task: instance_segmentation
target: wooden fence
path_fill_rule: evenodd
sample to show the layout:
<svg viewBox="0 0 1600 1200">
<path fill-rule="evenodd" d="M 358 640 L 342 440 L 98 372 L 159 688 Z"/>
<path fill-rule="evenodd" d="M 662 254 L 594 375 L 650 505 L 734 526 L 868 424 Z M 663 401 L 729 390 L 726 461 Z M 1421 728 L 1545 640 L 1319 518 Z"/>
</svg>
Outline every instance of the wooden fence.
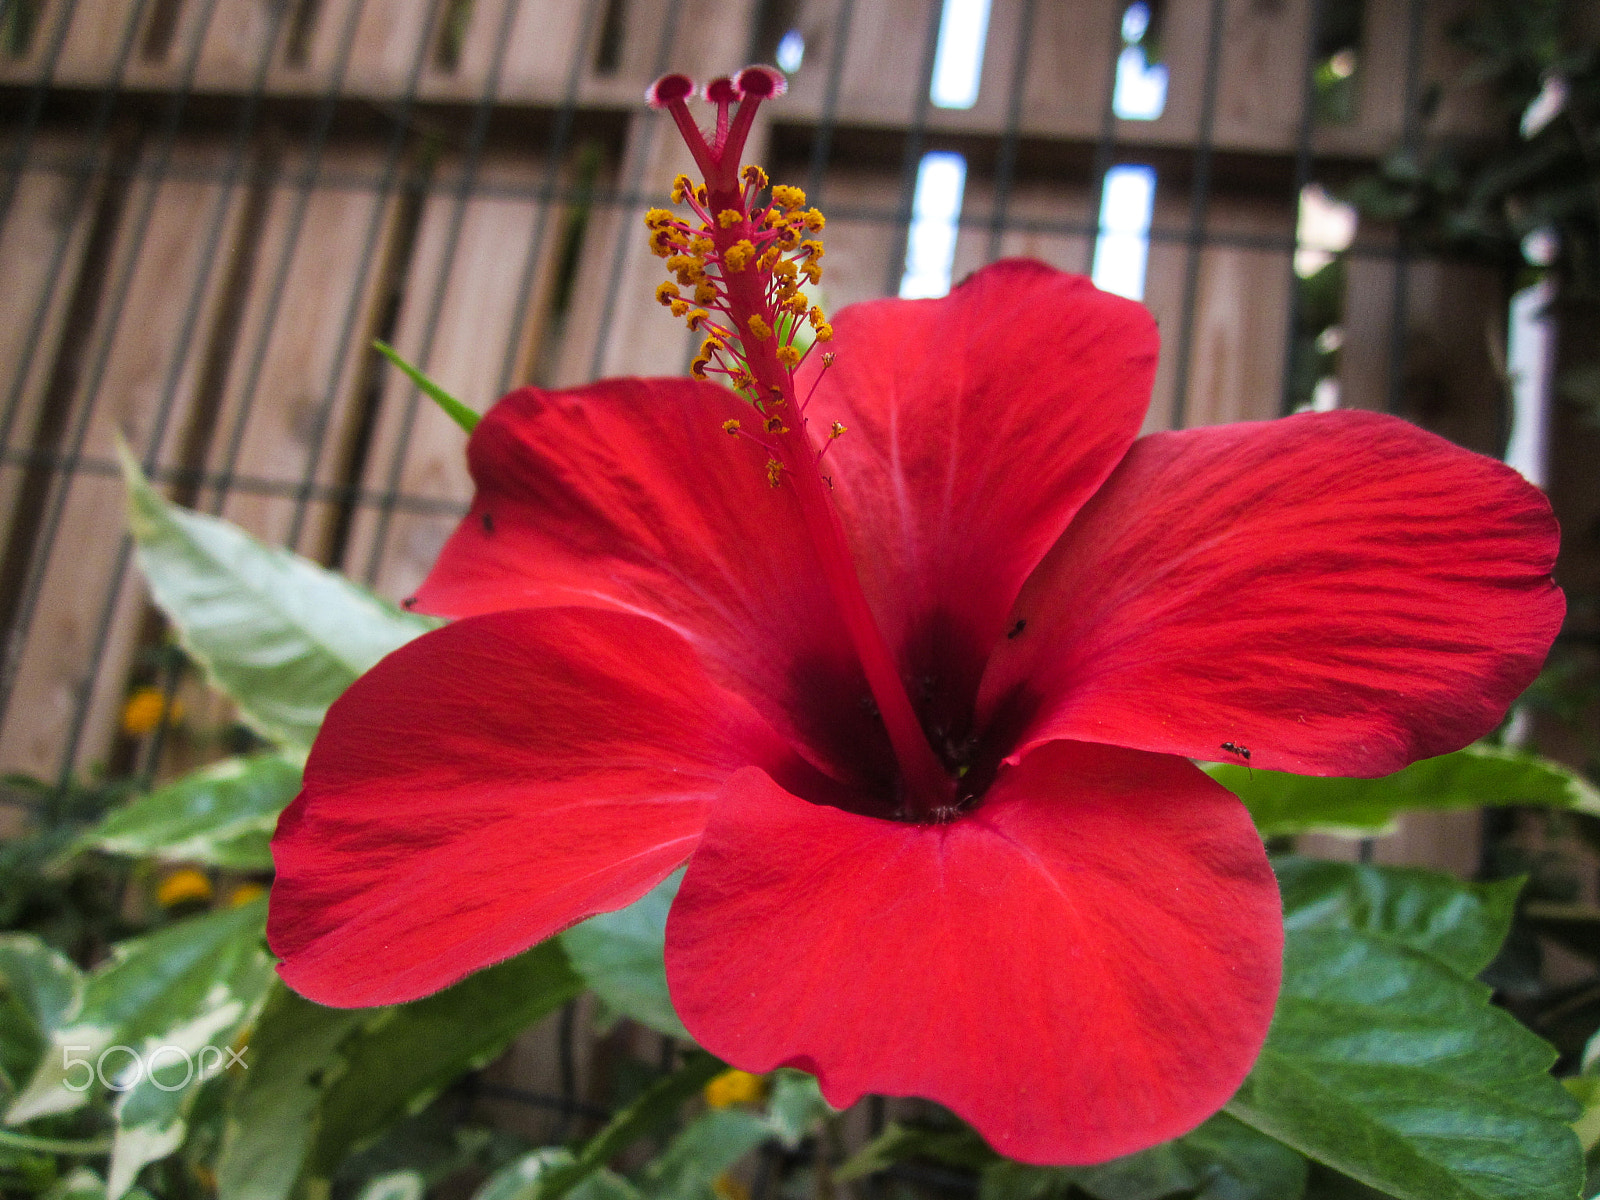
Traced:
<svg viewBox="0 0 1600 1200">
<path fill-rule="evenodd" d="M 926 150 L 959 150 L 969 162 L 954 277 L 1000 254 L 1030 254 L 1075 271 L 1091 264 L 1101 177 L 1115 163 L 1149 163 L 1159 173 L 1145 294 L 1165 337 L 1149 428 L 1275 416 L 1285 407 L 1300 293 L 1292 265 L 1300 189 L 1317 180 L 1337 188 L 1404 143 L 1485 136 L 1495 125 L 1484 95 L 1459 84 L 1460 60 L 1445 33 L 1453 6 L 1425 0 L 1367 0 L 1360 10 L 1351 119 L 1318 120 L 1312 75 L 1326 49 L 1326 0 L 1169 0 L 1156 12 L 1170 91 L 1158 120 L 1118 119 L 1111 102 L 1125 0 L 994 0 L 976 105 L 943 110 L 927 100 L 942 5 L 935 0 L 30 0 L 0 0 L 0 388 L 0 630 L 0 769 L 52 780 L 152 766 L 117 721 L 131 684 L 150 681 L 158 628 L 131 565 L 113 448 L 120 435 L 174 496 L 404 597 L 421 579 L 469 495 L 458 431 L 369 350 L 380 335 L 477 409 L 526 379 L 562 386 L 613 373 L 682 373 L 690 345 L 651 299 L 659 265 L 645 253 L 638 216 L 689 163 L 669 124 L 640 102 L 647 83 L 668 68 L 704 77 L 772 56 L 778 34 L 798 29 L 805 51 L 788 96 L 765 109 L 753 152 L 828 210 L 828 307 L 891 291 L 903 265 L 915 167 Z M 1494 451 L 1502 434 L 1505 280 L 1478 266 L 1419 258 L 1389 230 L 1364 224 L 1346 257 L 1340 402 L 1409 414 L 1474 447 Z M 1394 852 L 1469 867 L 1476 853 L 1470 822 L 1413 828 Z M 1421 100 L 1438 85 L 1440 101 L 1424 121 Z"/>
</svg>

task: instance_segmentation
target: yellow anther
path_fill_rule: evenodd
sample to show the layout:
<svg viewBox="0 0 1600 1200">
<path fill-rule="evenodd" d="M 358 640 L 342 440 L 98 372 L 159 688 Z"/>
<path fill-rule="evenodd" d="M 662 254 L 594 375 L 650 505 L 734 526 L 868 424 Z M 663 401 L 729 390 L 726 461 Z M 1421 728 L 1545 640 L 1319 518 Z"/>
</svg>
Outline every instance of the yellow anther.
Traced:
<svg viewBox="0 0 1600 1200">
<path fill-rule="evenodd" d="M 747 371 L 738 371 L 732 376 L 730 381 L 733 386 L 738 389 L 752 389 L 755 385 L 755 378 Z"/>
<path fill-rule="evenodd" d="M 805 315 L 807 308 L 807 298 L 799 292 L 793 292 L 783 298 L 783 307 L 788 311 L 797 315 Z"/>
<path fill-rule="evenodd" d="M 767 210 L 764 222 L 767 226 L 774 228 L 784 224 L 786 219 L 778 206 L 775 205 Z"/>
<path fill-rule="evenodd" d="M 730 419 L 722 423 L 722 429 L 727 433 L 731 435 L 737 435 L 741 428 L 741 422 L 736 419 Z"/>
<path fill-rule="evenodd" d="M 663 281 L 658 287 L 655 294 L 657 301 L 663 305 L 669 305 L 673 299 L 679 296 L 679 287 L 671 281 Z"/>
<path fill-rule="evenodd" d="M 650 208 L 643 219 L 646 227 L 652 230 L 664 229 L 670 226 L 674 220 L 673 214 L 669 210 L 658 208 Z"/>
<path fill-rule="evenodd" d="M 694 296 L 695 302 L 703 306 L 709 305 L 716 300 L 718 293 L 715 285 L 708 280 L 696 284 Z"/>
<path fill-rule="evenodd" d="M 788 427 L 783 424 L 782 419 L 776 416 L 770 416 L 765 420 L 764 427 L 768 433 L 781 434 L 789 432 Z"/>
<path fill-rule="evenodd" d="M 717 219 L 721 228 L 728 229 L 741 222 L 744 218 L 744 214 L 738 210 L 730 209 L 724 209 L 717 214 Z"/>
<path fill-rule="evenodd" d="M 831 324 L 824 322 L 815 327 L 814 336 L 816 341 L 821 342 L 826 342 L 831 340 L 833 335 Z"/>
<path fill-rule="evenodd" d="M 669 271 L 678 272 L 693 269 L 704 269 L 704 260 L 696 256 L 685 254 L 675 254 L 668 258 L 665 265 Z"/>
<path fill-rule="evenodd" d="M 822 277 L 822 268 L 814 261 L 809 261 L 801 266 L 801 271 L 812 285 L 819 284 Z"/>
<path fill-rule="evenodd" d="M 696 286 L 706 278 L 703 268 L 699 266 L 691 266 L 676 272 L 676 276 L 679 283 L 686 287 L 691 286 Z"/>
<path fill-rule="evenodd" d="M 773 202 L 789 210 L 803 207 L 807 201 L 804 191 L 797 187 L 779 184 L 773 187 L 772 192 Z"/>
<path fill-rule="evenodd" d="M 825 217 L 821 211 L 814 207 L 805 212 L 805 227 L 812 232 L 821 232 L 825 226 Z"/>
<path fill-rule="evenodd" d="M 679 246 L 674 239 L 674 231 L 670 229 L 658 229 L 649 235 L 648 242 L 651 252 L 658 257 L 666 258 L 672 255 Z"/>
<path fill-rule="evenodd" d="M 830 368 L 834 363 L 836 356 L 833 352 L 825 352 L 822 356 L 822 366 L 824 370 Z"/>
<path fill-rule="evenodd" d="M 704 341 L 700 349 L 700 356 L 706 358 L 708 362 L 717 354 L 726 349 L 725 343 L 721 340 L 721 336 L 716 330 L 712 330 L 709 335 Z"/>
<path fill-rule="evenodd" d="M 766 271 L 771 271 L 780 258 L 780 251 L 775 245 L 763 252 L 758 262 L 759 269 Z"/>
<path fill-rule="evenodd" d="M 710 359 L 697 357 L 692 362 L 690 366 L 690 373 L 693 378 L 697 380 L 704 381 L 708 379 L 705 369 L 709 364 Z"/>
<path fill-rule="evenodd" d="M 687 319 L 688 328 L 692 331 L 697 331 L 705 321 L 709 320 L 711 314 L 703 308 L 696 308 L 689 313 Z"/>
<path fill-rule="evenodd" d="M 749 240 L 745 239 L 736 243 L 725 251 L 723 255 L 724 265 L 732 272 L 741 272 L 755 255 L 755 248 Z"/>
<path fill-rule="evenodd" d="M 836 439 L 840 437 L 847 431 L 847 427 L 840 422 L 836 420 L 830 425 L 829 435 L 830 439 Z"/>
<path fill-rule="evenodd" d="M 703 257 L 711 253 L 714 248 L 714 244 L 711 238 L 698 234 L 691 237 L 688 244 L 689 253 Z"/>
<path fill-rule="evenodd" d="M 812 259 L 819 259 L 824 256 L 825 251 L 822 242 L 812 239 L 803 240 L 798 248 L 800 253 Z"/>
<path fill-rule="evenodd" d="M 771 337 L 773 332 L 769 323 L 759 314 L 752 314 L 748 319 L 748 326 L 753 335 L 759 340 L 765 340 Z"/>
<path fill-rule="evenodd" d="M 686 301 L 682 299 L 675 299 L 670 302 L 670 311 L 674 317 L 682 317 L 690 311 L 691 305 Z"/>
<path fill-rule="evenodd" d="M 674 203 L 683 203 L 687 196 L 694 194 L 695 188 L 691 179 L 683 174 L 678 174 L 675 178 L 672 188 L 671 197 Z"/>
<path fill-rule="evenodd" d="M 826 322 L 826 316 L 823 310 L 818 306 L 812 306 L 809 311 L 808 318 L 814 329 L 819 328 Z"/>
<path fill-rule="evenodd" d="M 741 175 L 745 182 L 753 187 L 758 191 L 767 187 L 769 182 L 768 176 L 759 165 L 750 164 L 743 167 L 741 171 Z"/>
<path fill-rule="evenodd" d="M 801 240 L 800 230 L 790 226 L 785 226 L 777 230 L 776 243 L 787 250 L 793 250 L 798 246 Z"/>
<path fill-rule="evenodd" d="M 789 260 L 779 260 L 772 269 L 774 275 L 779 279 L 792 282 L 797 279 L 798 269 L 795 263 Z"/>
<path fill-rule="evenodd" d="M 770 485 L 775 488 L 780 485 L 783 466 L 778 459 L 769 459 L 766 465 L 767 478 Z"/>
<path fill-rule="evenodd" d="M 791 369 L 800 363 L 801 353 L 797 348 L 791 345 L 778 347 L 775 355 L 783 365 Z"/>
<path fill-rule="evenodd" d="M 700 205 L 704 206 L 708 200 L 708 194 L 704 184 L 695 186 L 694 193 L 695 199 Z"/>
</svg>

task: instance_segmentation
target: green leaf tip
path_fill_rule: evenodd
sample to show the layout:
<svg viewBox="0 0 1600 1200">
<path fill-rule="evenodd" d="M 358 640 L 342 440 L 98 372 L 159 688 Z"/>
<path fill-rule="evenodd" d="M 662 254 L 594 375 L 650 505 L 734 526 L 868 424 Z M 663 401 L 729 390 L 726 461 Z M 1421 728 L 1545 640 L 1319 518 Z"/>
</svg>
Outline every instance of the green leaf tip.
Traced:
<svg viewBox="0 0 1600 1200">
<path fill-rule="evenodd" d="M 470 435 L 481 419 L 479 414 L 445 390 L 397 352 L 392 346 L 380 340 L 375 339 L 372 346 L 392 364 L 408 376 L 417 387 L 427 395 L 460 427 Z"/>
</svg>

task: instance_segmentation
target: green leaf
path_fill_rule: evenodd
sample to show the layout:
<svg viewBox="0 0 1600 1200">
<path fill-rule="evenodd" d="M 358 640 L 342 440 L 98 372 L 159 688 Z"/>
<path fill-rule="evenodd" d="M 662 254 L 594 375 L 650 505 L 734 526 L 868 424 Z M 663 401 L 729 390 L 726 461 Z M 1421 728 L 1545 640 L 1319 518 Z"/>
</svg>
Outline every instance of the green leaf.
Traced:
<svg viewBox="0 0 1600 1200">
<path fill-rule="evenodd" d="M 387 1173 L 366 1182 L 356 1196 L 355 1200 L 422 1200 L 426 1190 L 425 1182 L 420 1173 L 409 1169 Z"/>
<path fill-rule="evenodd" d="M 273 864 L 268 845 L 280 812 L 293 799 L 301 784 L 300 766 L 278 755 L 267 754 L 225 760 L 153 791 L 112 812 L 79 838 L 75 849 L 94 849 L 109 853 L 172 862 L 199 862 L 219 867 L 244 870 L 270 870 Z"/>
<path fill-rule="evenodd" d="M 83 998 L 83 976 L 74 963 L 32 934 L 17 933 L 0 935 L 0 1082 L 4 1083 L 7 1103 L 14 1097 L 15 1081 L 32 1077 L 50 1045 L 53 1032 L 76 1012 Z"/>
<path fill-rule="evenodd" d="M 479 414 L 446 391 L 398 353 L 393 347 L 380 340 L 374 340 L 373 345 L 388 361 L 408 376 L 417 387 L 428 396 L 460 427 L 467 433 L 471 434 L 481 418 Z"/>
<path fill-rule="evenodd" d="M 1464 973 L 1482 963 L 1487 929 L 1501 925 L 1504 897 L 1418 872 L 1329 864 L 1354 876 L 1344 887 L 1330 886 L 1327 875 L 1289 865 L 1285 890 L 1287 938 L 1283 989 L 1267 1043 L 1254 1069 L 1226 1111 L 1263 1133 L 1399 1200 L 1573 1200 L 1582 1179 L 1582 1154 L 1568 1123 L 1577 1107 L 1548 1072 L 1555 1051 L 1489 1002 L 1489 990 Z M 1461 928 L 1461 948 L 1449 944 L 1450 920 Z M 1452 886 L 1458 894 L 1440 905 Z M 1451 917 L 1428 912 L 1436 905 Z"/>
<path fill-rule="evenodd" d="M 716 1178 L 772 1136 L 772 1127 L 760 1115 L 743 1109 L 728 1108 L 708 1111 L 695 1119 L 673 1139 L 664 1152 L 650 1163 L 641 1174 L 639 1183 L 642 1191 L 654 1200 L 715 1200 L 712 1185 Z"/>
<path fill-rule="evenodd" d="M 835 1112 L 822 1096 L 815 1076 L 799 1070 L 780 1068 L 770 1077 L 771 1093 L 768 1102 L 768 1121 L 773 1131 L 788 1149 L 793 1150 L 814 1131 L 819 1122 Z"/>
<path fill-rule="evenodd" d="M 682 1038 L 690 1037 L 672 1007 L 665 976 L 663 952 L 667 915 L 684 873 L 679 869 L 638 900 L 620 910 L 595 916 L 566 931 L 560 937 L 575 969 L 611 1010 L 667 1035 Z"/>
<path fill-rule="evenodd" d="M 695 1095 L 713 1078 L 727 1068 L 711 1055 L 696 1052 L 675 1072 L 659 1080 L 619 1113 L 568 1162 L 555 1165 L 540 1175 L 528 1200 L 557 1200 L 571 1193 L 619 1154 L 641 1138 L 650 1135 L 674 1116 L 683 1102 Z"/>
<path fill-rule="evenodd" d="M 390 1009 L 340 1047 L 346 1070 L 328 1087 L 320 1108 L 320 1123 L 308 1166 L 313 1176 L 328 1177 L 344 1155 L 400 1117 L 417 1111 L 455 1078 L 492 1060 L 521 1030 L 578 995 L 582 986 L 558 942 L 552 941 L 478 973 L 434 996 Z"/>
<path fill-rule="evenodd" d="M 335 573 L 282 549 L 266 546 L 228 522 L 172 506 L 151 489 L 125 447 L 120 447 L 138 559 L 155 601 L 172 622 L 185 649 L 202 666 L 211 682 L 237 702 L 243 719 L 266 738 L 302 754 L 310 747 L 328 706 L 361 674 L 398 646 L 436 626 L 437 622 L 400 610 Z"/>
<path fill-rule="evenodd" d="M 1521 878 L 1487 883 L 1466 883 L 1445 875 L 1418 869 L 1335 862 L 1283 855 L 1272 861 L 1283 896 L 1286 931 L 1339 929 L 1379 937 L 1434 957 L 1460 975 L 1475 976 L 1495 957 L 1509 930 L 1522 884 Z"/>
<path fill-rule="evenodd" d="M 1309 1169 L 1303 1156 L 1224 1114 L 1217 1114 L 1188 1135 L 1140 1152 L 1091 1167 L 1045 1168 L 1000 1159 L 985 1169 L 981 1177 L 978 1200 L 1052 1200 L 1084 1192 L 1098 1200 L 1158 1200 L 1181 1195 L 1189 1200 L 1297 1200 L 1304 1193 Z"/>
<path fill-rule="evenodd" d="M 972 1129 L 964 1127 L 952 1129 L 926 1129 L 890 1122 L 880 1134 L 839 1167 L 832 1176 L 836 1182 L 845 1183 L 867 1177 L 903 1161 L 920 1158 L 929 1159 L 960 1168 L 986 1169 L 1000 1159 Z"/>
<path fill-rule="evenodd" d="M 352 1032 L 375 1018 L 371 1010 L 332 1009 L 311 1003 L 280 985 L 274 987 L 250 1039 L 250 1063 L 228 1100 L 216 1173 L 219 1200 L 287 1200 L 299 1179 L 316 1135 L 319 1108 L 326 1089 L 343 1074 L 346 1064 L 339 1047 Z"/>
<path fill-rule="evenodd" d="M 1420 761 L 1394 774 L 1376 779 L 1327 778 L 1291 775 L 1227 763 L 1206 764 L 1206 770 L 1245 803 L 1263 836 L 1282 836 L 1316 831 L 1366 836 L 1386 832 L 1400 813 L 1416 810 L 1445 810 L 1486 806 L 1527 805 L 1569 809 L 1600 815 L 1600 793 L 1577 772 L 1535 755 L 1481 743 L 1447 755 Z"/>
</svg>

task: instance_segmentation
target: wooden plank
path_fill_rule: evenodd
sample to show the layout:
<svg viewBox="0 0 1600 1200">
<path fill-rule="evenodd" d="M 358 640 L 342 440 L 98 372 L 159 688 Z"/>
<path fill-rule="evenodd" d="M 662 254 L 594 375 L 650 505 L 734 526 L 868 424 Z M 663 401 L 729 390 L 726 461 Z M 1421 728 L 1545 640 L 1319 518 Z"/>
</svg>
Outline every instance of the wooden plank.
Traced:
<svg viewBox="0 0 1600 1200">
<path fill-rule="evenodd" d="M 238 189 L 229 194 L 208 178 L 180 178 L 189 168 L 212 167 L 226 154 L 222 146 L 194 146 L 177 151 L 165 178 L 137 178 L 118 238 L 109 279 L 118 281 L 125 265 L 133 264 L 129 288 L 119 313 L 103 308 L 84 348 L 86 360 L 110 337 L 110 353 L 98 391 L 75 395 L 72 426 L 87 409 L 89 424 L 84 454 L 103 464 L 114 462 L 116 437 L 124 437 L 137 452 L 146 452 L 162 407 L 170 405 L 157 463 L 170 466 L 190 414 L 208 320 L 204 316 L 216 299 L 219 262 L 237 237 Z M 74 765 L 81 771 L 102 758 L 111 744 L 145 601 L 131 574 L 118 578 L 115 568 L 125 523 L 123 486 L 115 474 L 81 470 L 55 486 L 66 489 L 62 518 L 51 544 L 38 550 L 47 566 L 0 739 L 2 768 L 54 779 L 79 705 L 89 705 Z M 199 231 L 209 231 L 219 203 L 225 205 L 223 233 L 215 261 Z M 199 288 L 202 316 L 186 346 L 180 346 L 190 297 Z M 100 618 L 113 587 L 120 587 L 106 644 L 97 646 Z M 141 237 L 137 218 L 150 188 L 156 190 L 150 220 Z M 167 396 L 168 381 L 176 378 L 176 392 Z"/>
<path fill-rule="evenodd" d="M 330 147 L 308 196 L 303 196 L 302 159 L 288 158 L 266 208 L 253 288 L 245 306 L 207 467 L 209 473 L 226 472 L 235 438 L 240 449 L 232 470 L 244 478 L 227 492 L 221 513 L 272 544 L 289 540 L 300 503 L 294 493 L 309 479 L 313 486 L 338 486 L 361 413 L 355 385 L 377 327 L 376 301 L 382 278 L 382 259 L 395 229 L 396 195 L 378 193 L 380 155 L 362 148 Z M 295 549 L 316 558 L 324 552 L 338 508 L 326 498 L 308 500 Z M 282 291 L 274 303 L 273 288 L 286 261 Z M 369 257 L 368 237 L 375 220 L 378 232 Z M 250 376 L 259 354 L 261 364 L 252 388 Z M 202 505 L 214 508 L 215 494 L 206 494 Z M 345 329 L 353 305 L 355 318 Z"/>
<path fill-rule="evenodd" d="M 20 383 L 5 450 L 20 450 L 32 446 L 74 283 L 78 275 L 104 181 L 97 174 L 86 184 L 76 167 L 86 147 L 77 141 L 48 137 L 34 142 L 34 165 L 23 171 L 0 238 L 0 262 L 5 263 L 6 285 L 0 292 L 0 392 L 0 406 L 6 403 Z M 23 470 L 19 463 L 0 461 L 0 536 L 8 536 Z M 26 364 L 26 378 L 17 379 Z"/>
<path fill-rule="evenodd" d="M 1221 70 L 1216 101 L 1214 136 L 1218 148 L 1264 150 L 1291 153 L 1298 144 L 1303 115 L 1305 50 L 1310 16 L 1310 0 L 1229 0 L 1221 52 Z"/>
<path fill-rule="evenodd" d="M 424 209 L 393 338 L 398 350 L 475 410 L 483 412 L 495 401 L 501 365 L 499 349 L 521 335 L 511 327 L 519 315 L 523 269 L 545 206 L 532 194 L 544 177 L 543 163 L 529 159 L 491 161 L 481 166 L 475 179 L 496 189 L 518 189 L 522 194 L 475 194 L 461 207 L 459 239 L 450 247 L 450 231 L 457 218 L 459 162 L 445 167 Z M 369 497 L 386 492 L 398 467 L 397 490 L 406 497 L 465 507 L 473 492 L 465 461 L 465 433 L 426 397 L 416 397 L 412 385 L 398 371 L 386 371 L 362 484 Z M 380 531 L 380 508 L 370 501 L 357 510 L 344 560 L 347 573 L 365 578 L 380 533 L 378 591 L 397 600 L 413 593 L 459 518 L 448 510 L 433 514 L 399 509 Z M 545 296 L 560 248 L 557 225 L 547 222 L 534 277 L 533 295 Z M 444 292 L 430 354 L 422 356 L 427 324 L 441 286 Z"/>
<path fill-rule="evenodd" d="M 1029 132 L 1081 137 L 1097 137 L 1103 122 L 1107 93 L 1121 44 L 1118 28 L 1125 5 L 1121 0 L 1072 0 L 1061 3 L 1036 3 L 1035 32 L 1031 40 L 1027 75 L 1024 88 L 1023 127 Z"/>
<path fill-rule="evenodd" d="M 53 81 L 58 84 L 85 86 L 106 85 L 113 77 L 113 71 L 131 19 L 136 15 L 136 0 L 101 0 L 95 4 L 79 1 L 72 10 L 70 26 L 57 63 Z M 61 0 L 54 0 L 47 9 L 35 35 L 32 57 L 41 61 L 47 44 L 52 39 L 65 7 Z"/>
</svg>

